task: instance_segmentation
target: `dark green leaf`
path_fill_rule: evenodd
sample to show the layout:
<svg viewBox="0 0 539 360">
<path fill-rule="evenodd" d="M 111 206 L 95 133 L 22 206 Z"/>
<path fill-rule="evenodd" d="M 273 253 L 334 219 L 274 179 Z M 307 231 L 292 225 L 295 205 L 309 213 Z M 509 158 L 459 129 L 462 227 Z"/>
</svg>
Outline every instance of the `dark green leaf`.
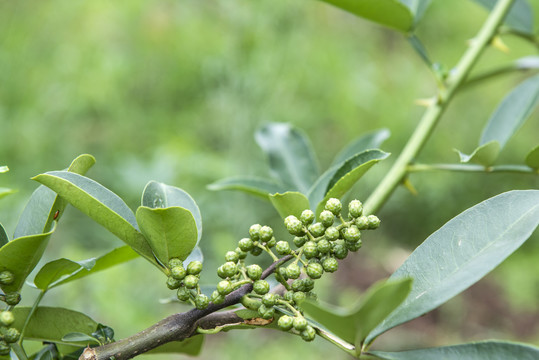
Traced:
<svg viewBox="0 0 539 360">
<path fill-rule="evenodd" d="M 137 209 L 136 218 L 142 232 L 148 241 L 155 255 L 163 264 L 167 264 L 171 258 L 178 258 L 182 260 L 186 259 L 197 243 L 197 229 L 194 217 L 190 211 L 182 207 L 152 208 L 142 206 Z"/>
<path fill-rule="evenodd" d="M 198 206 L 193 198 L 185 191 L 179 188 L 154 181 L 150 181 L 146 186 L 143 192 L 142 199 L 142 205 L 151 208 L 181 207 L 190 211 L 195 221 L 198 235 L 197 242 L 200 241 L 202 234 L 202 217 Z"/>
<path fill-rule="evenodd" d="M 58 210 L 58 215 L 56 221 L 60 219 L 67 204 L 67 202 L 45 186 L 39 186 L 34 192 L 24 209 L 14 232 L 14 238 L 30 235 L 39 234 L 49 230 L 51 224 L 54 219 L 54 215 Z M 83 175 L 95 164 L 95 159 L 92 155 L 83 154 L 74 159 L 68 168 L 68 171 Z"/>
<path fill-rule="evenodd" d="M 533 10 L 530 5 L 526 0 L 516 0 L 512 6 L 505 20 L 505 24 L 514 30 L 526 34 L 533 35 L 534 31 L 533 18 Z M 498 0 L 474 0 L 480 4 L 488 10 L 492 10 L 496 4 Z"/>
<path fill-rule="evenodd" d="M 2 247 L 9 242 L 9 238 L 5 230 L 1 223 L 0 225 L 0 248 Z"/>
<path fill-rule="evenodd" d="M 283 123 L 269 123 L 258 130 L 255 134 L 255 138 L 258 144 L 268 157 L 272 176 L 278 179 L 283 183 L 292 187 L 290 190 L 296 190 L 305 193 L 317 178 L 319 172 L 315 155 L 309 140 L 303 133 L 289 124 Z"/>
<path fill-rule="evenodd" d="M 29 322 L 25 332 L 25 340 L 32 340 L 42 342 L 49 342 L 62 343 L 75 346 L 84 346 L 88 344 L 82 342 L 77 344 L 64 342 L 62 339 L 67 333 L 77 332 L 89 335 L 96 329 L 97 323 L 87 316 L 79 312 L 63 308 L 53 307 L 38 307 Z M 21 329 L 30 311 L 30 307 L 17 307 L 12 310 L 15 318 L 14 328 Z"/>
<path fill-rule="evenodd" d="M 496 141 L 491 141 L 476 148 L 472 154 L 468 155 L 464 154 L 457 150 L 455 150 L 459 155 L 461 163 L 473 163 L 485 166 L 485 167 L 489 166 L 493 164 L 497 158 L 500 151 L 500 144 Z"/>
<path fill-rule="evenodd" d="M 213 190 L 237 190 L 269 200 L 269 195 L 275 193 L 282 193 L 286 191 L 286 186 L 276 181 L 257 177 L 236 177 L 230 178 L 223 179 L 209 185 L 208 184 L 208 189 Z"/>
<path fill-rule="evenodd" d="M 181 341 L 175 341 L 167 343 L 156 348 L 146 353 L 149 354 L 160 354 L 181 353 L 186 354 L 192 356 L 197 356 L 201 351 L 204 339 L 204 335 L 197 335 Z"/>
<path fill-rule="evenodd" d="M 81 271 L 89 271 L 94 267 L 96 260 L 95 258 L 77 262 L 65 258 L 61 258 L 50 262 L 44 265 L 39 271 L 34 279 L 34 283 L 38 289 L 45 290 L 56 285 L 57 282 L 75 274 Z"/>
<path fill-rule="evenodd" d="M 276 194 L 270 195 L 270 200 L 273 205 L 281 217 L 285 218 L 290 215 L 295 215 L 293 216 L 299 217 L 302 211 L 310 208 L 309 204 L 309 200 L 301 193 L 297 192 L 286 192 L 283 194 Z"/>
<path fill-rule="evenodd" d="M 365 134 L 353 141 L 349 144 L 341 151 L 337 155 L 333 161 L 331 167 L 341 164 L 354 156 L 367 150 L 379 149 L 385 140 L 389 138 L 391 133 L 387 128 L 383 128 Z"/>
<path fill-rule="evenodd" d="M 98 183 L 86 177 L 73 173 L 62 171 L 53 171 L 33 177 L 35 180 L 47 186 L 53 190 L 63 198 L 132 247 L 135 251 L 152 263 L 156 264 L 152 251 L 145 238 L 138 230 L 138 226 L 134 215 L 127 205 L 115 194 Z"/>
<path fill-rule="evenodd" d="M 58 351 L 56 345 L 54 344 L 47 344 L 37 353 L 36 353 L 32 360 L 52 360 L 59 359 Z"/>
<path fill-rule="evenodd" d="M 451 220 L 430 236 L 416 249 L 399 269 L 389 279 L 413 278 L 414 282 L 409 296 L 386 320 L 370 333 L 367 339 L 368 343 L 382 333 L 398 325 L 413 319 L 432 310 L 472 285 L 497 266 L 529 238 L 539 223 L 539 190 L 524 190 L 507 192 L 489 199 L 465 211 Z"/>
<path fill-rule="evenodd" d="M 539 169 L 539 145 L 538 145 L 527 155 L 525 161 L 526 165 L 534 169 Z"/>
<path fill-rule="evenodd" d="M 535 360 L 539 359 L 539 348 L 529 344 L 501 341 L 494 341 L 486 341 L 450 346 L 395 352 L 372 351 L 368 353 L 375 356 L 380 359 L 391 360 L 486 360 L 506 360 L 510 359 L 527 360 Z"/>
<path fill-rule="evenodd" d="M 492 141 L 498 141 L 500 145 L 501 150 L 510 138 L 521 126 L 529 116 L 539 101 L 539 75 L 536 75 L 521 83 L 506 96 L 491 116 L 482 133 L 479 145 L 483 145 Z"/>
<path fill-rule="evenodd" d="M 24 283 L 27 277 L 38 263 L 48 243 L 49 237 L 54 231 L 55 225 L 50 232 L 36 235 L 31 235 L 14 239 L 0 248 L 0 272 L 7 270 L 14 274 L 14 283 L 0 286 L 5 293 L 19 291 Z"/>
</svg>

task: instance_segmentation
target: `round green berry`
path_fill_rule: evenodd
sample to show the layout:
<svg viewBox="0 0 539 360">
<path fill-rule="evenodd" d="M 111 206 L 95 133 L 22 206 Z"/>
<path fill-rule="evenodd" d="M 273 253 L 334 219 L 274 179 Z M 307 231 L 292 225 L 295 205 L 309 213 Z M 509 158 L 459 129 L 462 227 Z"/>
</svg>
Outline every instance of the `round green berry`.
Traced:
<svg viewBox="0 0 539 360">
<path fill-rule="evenodd" d="M 13 292 L 5 294 L 5 302 L 9 305 L 15 306 L 16 305 L 21 301 L 21 297 L 20 293 L 16 292 Z"/>
<path fill-rule="evenodd" d="M 226 276 L 227 277 L 233 277 L 238 271 L 237 265 L 233 262 L 229 262 L 231 261 L 225 263 L 221 266 L 223 270 L 223 272 Z"/>
<path fill-rule="evenodd" d="M 290 263 L 286 268 L 286 273 L 288 278 L 292 279 L 296 279 L 300 276 L 301 272 L 301 270 L 299 266 L 295 263 Z"/>
<path fill-rule="evenodd" d="M 290 253 L 291 251 L 289 243 L 285 241 L 278 241 L 276 245 L 276 252 L 281 255 L 286 255 Z"/>
<path fill-rule="evenodd" d="M 12 284 L 15 278 L 12 272 L 6 270 L 1 272 L 0 273 L 0 285 L 8 285 Z"/>
<path fill-rule="evenodd" d="M 322 262 L 322 266 L 324 270 L 324 271 L 332 273 L 336 271 L 338 268 L 338 262 L 335 258 L 329 257 L 328 257 Z"/>
<path fill-rule="evenodd" d="M 257 246 L 253 247 L 253 249 L 251 249 L 250 253 L 254 256 L 259 256 L 263 251 L 263 249 Z"/>
<path fill-rule="evenodd" d="M 193 261 L 189 263 L 187 267 L 187 273 L 190 275 L 196 275 L 202 272 L 203 266 L 202 262 L 198 261 Z"/>
<path fill-rule="evenodd" d="M 183 266 L 183 261 L 178 258 L 171 258 L 168 263 L 168 266 L 171 270 L 174 267 L 179 266 Z"/>
<path fill-rule="evenodd" d="M 238 255 L 238 259 L 245 259 L 247 256 L 247 252 L 246 252 L 242 250 L 238 247 L 235 250 L 236 254 Z"/>
<path fill-rule="evenodd" d="M 306 271 L 307 275 L 311 278 L 313 279 L 317 279 L 321 277 L 323 273 L 323 268 L 321 264 L 315 263 L 311 263 L 307 266 Z"/>
<path fill-rule="evenodd" d="M 362 242 L 363 241 L 359 240 L 356 242 L 346 242 L 346 247 L 349 251 L 354 252 L 359 250 L 362 246 Z"/>
<path fill-rule="evenodd" d="M 259 230 L 259 237 L 262 242 L 267 242 L 271 240 L 273 236 L 273 230 L 271 227 L 267 226 L 262 226 Z"/>
<path fill-rule="evenodd" d="M 181 265 L 179 266 L 175 266 L 172 268 L 171 269 L 171 275 L 174 279 L 178 280 L 182 280 L 186 275 L 186 271 Z"/>
<path fill-rule="evenodd" d="M 294 245 L 299 248 L 300 247 L 304 245 L 307 241 L 307 238 L 305 237 L 295 237 L 293 240 Z"/>
<path fill-rule="evenodd" d="M 276 237 L 272 237 L 269 241 L 266 242 L 266 246 L 269 248 L 271 248 L 275 246 L 277 242 L 278 241 L 274 238 Z"/>
<path fill-rule="evenodd" d="M 249 229 L 249 234 L 250 238 L 254 241 L 256 241 L 260 239 L 260 229 L 263 227 L 259 224 L 253 224 Z"/>
<path fill-rule="evenodd" d="M 363 210 L 363 206 L 360 200 L 353 200 L 349 203 L 348 208 L 349 212 L 349 216 L 353 218 L 357 218 L 362 215 Z"/>
<path fill-rule="evenodd" d="M 284 315 L 280 317 L 278 321 L 278 326 L 281 330 L 286 331 L 290 330 L 292 328 L 294 319 L 293 317 L 286 315 Z"/>
<path fill-rule="evenodd" d="M 198 294 L 195 298 L 195 305 L 197 309 L 202 310 L 208 307 L 209 303 L 209 299 L 206 295 L 202 294 Z"/>
<path fill-rule="evenodd" d="M 287 291 L 283 296 L 284 300 L 289 302 L 293 301 L 293 297 L 294 291 Z"/>
<path fill-rule="evenodd" d="M 275 295 L 276 294 L 268 293 L 264 295 L 262 299 L 262 304 L 266 306 L 266 307 L 270 307 L 274 305 L 275 305 L 277 299 Z"/>
<path fill-rule="evenodd" d="M 333 198 L 331 198 L 326 202 L 325 206 L 325 210 L 327 210 L 331 212 L 336 216 L 338 216 L 340 213 L 342 209 L 342 205 L 339 199 Z"/>
<path fill-rule="evenodd" d="M 323 235 L 325 232 L 326 228 L 321 222 L 317 222 L 313 224 L 311 224 L 308 228 L 309 232 L 315 237 L 319 237 Z"/>
<path fill-rule="evenodd" d="M 315 216 L 314 212 L 308 209 L 302 212 L 300 216 L 300 221 L 306 226 L 307 226 L 313 222 L 315 218 Z"/>
<path fill-rule="evenodd" d="M 216 290 L 212 292 L 211 301 L 212 302 L 215 304 L 220 304 L 224 302 L 225 298 L 223 295 L 219 294 L 220 293 Z"/>
<path fill-rule="evenodd" d="M 295 316 L 297 317 L 294 317 L 293 324 L 294 329 L 298 331 L 302 331 L 306 329 L 308 325 L 307 320 L 303 317 L 299 316 Z"/>
<path fill-rule="evenodd" d="M 241 250 L 247 252 L 254 248 L 254 243 L 252 239 L 248 238 L 243 238 L 238 242 L 238 246 Z"/>
<path fill-rule="evenodd" d="M 303 226 L 302 222 L 292 215 L 289 216 L 284 219 L 284 223 L 287 229 L 290 234 L 298 236 L 302 236 L 304 233 Z"/>
<path fill-rule="evenodd" d="M 287 280 L 289 278 L 287 272 L 287 268 L 285 267 L 278 267 L 276 271 L 276 273 L 280 276 L 285 280 Z"/>
<path fill-rule="evenodd" d="M 374 215 L 368 215 L 367 218 L 368 225 L 368 229 L 377 229 L 380 225 L 380 221 L 378 217 Z"/>
<path fill-rule="evenodd" d="M 172 290 L 179 288 L 181 285 L 182 281 L 171 276 L 169 276 L 166 283 L 168 288 Z"/>
<path fill-rule="evenodd" d="M 320 213 L 319 218 L 320 221 L 326 228 L 332 225 L 333 225 L 335 217 L 333 213 L 327 210 L 325 210 Z"/>
<path fill-rule="evenodd" d="M 302 280 L 303 279 L 297 279 L 292 282 L 291 287 L 294 292 L 297 291 L 301 291 L 305 290 L 304 284 Z"/>
<path fill-rule="evenodd" d="M 14 343 L 18 341 L 20 336 L 20 332 L 17 329 L 13 328 L 9 328 L 5 333 L 3 337 L 4 337 L 4 341 L 7 343 Z"/>
<path fill-rule="evenodd" d="M 307 325 L 305 329 L 301 332 L 301 335 L 302 339 L 308 342 L 312 341 L 315 339 L 316 333 L 315 329 L 309 325 Z"/>
<path fill-rule="evenodd" d="M 328 227 L 325 232 L 326 239 L 330 241 L 334 241 L 340 238 L 340 234 L 337 228 L 335 227 Z"/>
<path fill-rule="evenodd" d="M 307 292 L 311 291 L 314 287 L 314 280 L 313 280 L 309 278 L 305 278 L 304 280 L 303 278 L 303 291 Z"/>
<path fill-rule="evenodd" d="M 0 324 L 7 327 L 11 326 L 15 319 L 13 313 L 12 313 L 9 311 L 3 311 L 1 312 L 0 313 Z"/>
<path fill-rule="evenodd" d="M 223 267 L 222 265 L 218 267 L 217 272 L 218 276 L 223 279 L 226 279 L 227 277 L 227 276 L 224 271 Z"/>
<path fill-rule="evenodd" d="M 361 235 L 361 234 L 357 226 L 351 225 L 353 226 L 348 227 L 344 232 L 344 238 L 346 241 L 347 242 L 356 242 L 360 239 Z"/>
<path fill-rule="evenodd" d="M 257 264 L 253 264 L 246 267 L 247 276 L 252 280 L 254 281 L 259 280 L 262 274 L 262 268 Z"/>
<path fill-rule="evenodd" d="M 264 295 L 269 292 L 270 288 L 269 284 L 267 281 L 263 280 L 258 280 L 254 282 L 253 287 L 254 292 L 260 295 Z"/>
<path fill-rule="evenodd" d="M 178 300 L 183 301 L 188 301 L 190 297 L 190 291 L 185 287 L 179 287 L 177 291 L 177 296 Z"/>
<path fill-rule="evenodd" d="M 11 348 L 5 341 L 1 340 L 0 341 L 0 356 L 6 356 L 10 354 Z"/>
<path fill-rule="evenodd" d="M 317 248 L 318 252 L 322 254 L 326 254 L 330 252 L 331 250 L 331 245 L 328 240 L 324 239 L 321 239 L 317 244 Z"/>
<path fill-rule="evenodd" d="M 365 230 L 369 228 L 369 224 L 368 217 L 366 216 L 361 216 L 357 218 L 356 218 L 354 222 L 360 231 L 361 230 Z"/>
<path fill-rule="evenodd" d="M 268 320 L 274 317 L 275 313 L 275 309 L 272 307 L 266 307 L 263 303 L 258 310 L 258 311 L 262 318 Z"/>
<path fill-rule="evenodd" d="M 233 288 L 231 283 L 227 280 L 221 280 L 217 285 L 216 289 L 220 295 L 221 295 L 225 296 L 231 292 Z"/>
<path fill-rule="evenodd" d="M 318 251 L 316 243 L 310 241 L 306 243 L 303 248 L 303 252 L 305 256 L 307 259 L 315 257 L 318 255 Z"/>
<path fill-rule="evenodd" d="M 197 276 L 193 275 L 188 275 L 184 278 L 183 283 L 188 289 L 194 289 L 197 287 L 198 283 L 199 280 Z"/>
<path fill-rule="evenodd" d="M 336 259 L 341 259 L 341 260 L 346 258 L 348 254 L 348 250 L 345 244 L 337 244 L 333 247 L 332 252 Z"/>
<path fill-rule="evenodd" d="M 239 258 L 238 254 L 234 251 L 227 251 L 225 255 L 225 261 L 236 262 L 240 259 Z"/>
<path fill-rule="evenodd" d="M 301 291 L 295 291 L 293 295 L 293 301 L 298 305 L 299 305 L 306 299 L 306 295 L 305 292 Z"/>
</svg>

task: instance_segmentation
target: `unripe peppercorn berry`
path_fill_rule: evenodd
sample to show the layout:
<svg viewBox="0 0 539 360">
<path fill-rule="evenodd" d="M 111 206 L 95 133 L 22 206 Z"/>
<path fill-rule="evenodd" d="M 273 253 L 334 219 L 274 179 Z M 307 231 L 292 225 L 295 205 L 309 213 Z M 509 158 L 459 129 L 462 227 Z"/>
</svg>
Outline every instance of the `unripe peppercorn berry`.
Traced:
<svg viewBox="0 0 539 360">
<path fill-rule="evenodd" d="M 187 273 L 190 275 L 196 275 L 200 273 L 201 273 L 203 267 L 202 262 L 198 261 L 193 261 L 189 263 L 187 267 Z"/>
<path fill-rule="evenodd" d="M 324 271 L 329 272 L 331 273 L 336 271 L 338 268 L 338 261 L 334 258 L 327 258 L 322 262 L 322 266 L 324 270 Z"/>
<path fill-rule="evenodd" d="M 285 217 L 284 223 L 287 229 L 290 234 L 298 236 L 302 236 L 304 232 L 303 229 L 303 225 L 295 216 L 291 215 L 286 218 Z"/>
<path fill-rule="evenodd" d="M 331 251 L 331 245 L 328 240 L 324 239 L 321 239 L 317 244 L 317 248 L 318 252 L 322 254 L 326 254 Z"/>
<path fill-rule="evenodd" d="M 190 297 L 190 291 L 185 287 L 180 287 L 177 291 L 177 296 L 178 300 L 183 301 L 188 301 Z"/>
<path fill-rule="evenodd" d="M 176 266 L 183 266 L 183 262 L 178 258 L 171 258 L 168 263 L 169 268 L 171 269 Z"/>
<path fill-rule="evenodd" d="M 267 242 L 271 240 L 273 236 L 273 230 L 271 227 L 267 226 L 262 226 L 259 231 L 259 237 L 262 242 Z"/>
<path fill-rule="evenodd" d="M 348 242 L 356 242 L 360 239 L 361 235 L 361 234 L 357 226 L 351 225 L 353 226 L 348 227 L 344 232 L 344 237 L 347 243 Z"/>
<path fill-rule="evenodd" d="M 252 249 L 253 249 L 254 244 L 252 239 L 248 238 L 243 238 L 238 242 L 238 246 L 241 250 L 246 252 L 251 250 Z"/>
<path fill-rule="evenodd" d="M 215 290 L 212 294 L 211 301 L 215 304 L 220 304 L 224 302 L 225 298 L 222 294 L 221 296 L 217 290 Z"/>
<path fill-rule="evenodd" d="M 253 285 L 253 289 L 256 293 L 260 295 L 264 295 L 269 292 L 270 287 L 267 281 L 263 280 L 256 280 Z"/>
<path fill-rule="evenodd" d="M 278 241 L 276 245 L 276 252 L 281 255 L 286 255 L 290 253 L 291 251 L 290 247 L 288 242 L 284 241 Z"/>
<path fill-rule="evenodd" d="M 306 226 L 307 226 L 313 222 L 315 218 L 315 216 L 314 212 L 308 209 L 307 209 L 303 211 L 300 216 L 300 221 Z"/>
<path fill-rule="evenodd" d="M 313 279 L 317 279 L 321 277 L 323 273 L 323 268 L 321 264 L 316 263 L 312 263 L 308 265 L 306 269 L 306 272 L 309 277 Z"/>
<path fill-rule="evenodd" d="M 262 301 L 263 305 L 267 306 L 265 307 L 270 307 L 276 304 L 276 298 L 275 294 L 269 293 L 268 293 L 263 296 Z"/>
<path fill-rule="evenodd" d="M 172 290 L 179 288 L 181 285 L 181 280 L 175 278 L 171 276 L 169 276 L 166 283 L 168 288 Z"/>
<path fill-rule="evenodd" d="M 233 277 L 238 271 L 238 269 L 235 263 L 233 262 L 226 262 L 221 266 L 223 270 L 223 272 L 226 276 L 227 277 Z"/>
<path fill-rule="evenodd" d="M 369 228 L 368 220 L 367 216 L 361 216 L 357 218 L 354 221 L 359 230 L 364 230 Z"/>
<path fill-rule="evenodd" d="M 311 224 L 308 228 L 309 232 L 315 237 L 319 237 L 323 235 L 325 232 L 326 228 L 321 222 L 317 222 L 313 224 Z"/>
<path fill-rule="evenodd" d="M 314 287 L 314 280 L 313 280 L 309 278 L 306 278 L 302 280 L 303 284 L 303 291 L 307 292 L 311 291 Z"/>
<path fill-rule="evenodd" d="M 288 278 L 292 279 L 296 279 L 300 276 L 301 270 L 299 266 L 295 263 L 292 263 L 287 266 L 286 271 Z"/>
<path fill-rule="evenodd" d="M 270 319 L 274 317 L 275 313 L 275 309 L 272 307 L 266 308 L 264 312 L 262 314 L 261 312 L 261 308 L 266 307 L 262 304 L 260 309 L 259 307 L 258 311 L 259 313 L 263 319 Z"/>
<path fill-rule="evenodd" d="M 187 287 L 189 289 L 194 289 L 197 287 L 199 278 L 194 275 L 188 275 L 184 278 L 183 282 L 186 288 Z"/>
<path fill-rule="evenodd" d="M 334 215 L 331 211 L 325 210 L 321 212 L 319 218 L 320 221 L 326 228 L 334 224 Z"/>
<path fill-rule="evenodd" d="M 232 291 L 232 284 L 227 280 L 221 280 L 217 285 L 216 289 L 220 295 L 226 296 L 228 294 Z"/>
<path fill-rule="evenodd" d="M 298 279 L 294 281 L 293 281 L 291 285 L 291 287 L 294 292 L 297 291 L 301 291 L 305 290 L 303 281 L 301 280 L 303 279 Z"/>
<path fill-rule="evenodd" d="M 284 331 L 287 331 L 291 329 L 293 325 L 293 322 L 294 318 L 290 316 L 286 315 L 284 315 L 279 318 L 278 323 L 279 328 Z"/>
<path fill-rule="evenodd" d="M 376 229 L 380 226 L 380 222 L 379 218 L 374 215 L 368 215 L 367 218 L 368 225 L 368 229 Z"/>
<path fill-rule="evenodd" d="M 298 305 L 299 305 L 306 299 L 306 295 L 305 292 L 301 291 L 295 291 L 293 295 L 293 301 Z"/>
<path fill-rule="evenodd" d="M 303 252 L 305 256 L 307 259 L 315 257 L 318 255 L 318 252 L 316 243 L 310 241 L 306 243 L 303 248 Z"/>
<path fill-rule="evenodd" d="M 338 216 L 340 213 L 342 209 L 342 205 L 339 199 L 334 198 L 330 198 L 326 203 L 325 205 L 325 209 L 330 211 L 336 216 Z"/>
<path fill-rule="evenodd" d="M 340 234 L 336 227 L 328 227 L 325 231 L 325 235 L 327 240 L 332 241 L 339 239 L 340 235 Z"/>
<path fill-rule="evenodd" d="M 285 267 L 281 267 L 277 268 L 277 274 L 281 276 L 284 280 L 288 280 L 289 276 L 288 278 L 287 268 Z"/>
<path fill-rule="evenodd" d="M 263 227 L 259 224 L 255 224 L 251 226 L 249 230 L 249 235 L 252 240 L 255 241 L 260 239 L 260 229 Z"/>
<path fill-rule="evenodd" d="M 4 341 L 7 343 L 14 343 L 18 341 L 20 336 L 20 334 L 18 330 L 14 328 L 9 328 L 5 333 L 3 337 L 4 337 Z"/>
<path fill-rule="evenodd" d="M 184 266 L 174 266 L 171 270 L 171 275 L 174 279 L 178 280 L 182 280 L 186 275 L 186 270 L 182 267 Z"/>
<path fill-rule="evenodd" d="M 197 309 L 202 310 L 208 307 L 209 302 L 209 298 L 206 295 L 202 294 L 198 294 L 195 298 L 195 305 Z"/>
<path fill-rule="evenodd" d="M 255 281 L 260 279 L 262 272 L 262 268 L 257 264 L 253 264 L 246 267 L 246 269 L 247 275 L 250 279 Z"/>
<path fill-rule="evenodd" d="M 5 341 L 1 340 L 0 341 L 0 356 L 6 356 L 10 354 L 11 348 Z"/>
<path fill-rule="evenodd" d="M 293 325 L 294 329 L 298 331 L 302 331 L 307 328 L 308 324 L 306 319 L 305 318 L 300 316 L 296 316 L 295 318 L 294 316 Z"/>
<path fill-rule="evenodd" d="M 259 248 L 261 247 L 256 246 L 249 252 L 254 256 L 258 256 L 262 253 L 263 249 Z"/>
<path fill-rule="evenodd" d="M 16 292 L 11 292 L 13 293 L 9 293 L 5 294 L 5 302 L 9 305 L 15 306 L 16 305 L 21 301 L 21 297 L 20 293 Z"/>
<path fill-rule="evenodd" d="M 0 272 L 0 284 L 3 285 L 8 285 L 12 284 L 15 278 L 12 272 L 5 270 L 7 271 L 4 271 Z"/>
<path fill-rule="evenodd" d="M 237 262 L 239 260 L 239 256 L 238 255 L 235 251 L 227 251 L 225 255 L 225 261 Z"/>
<path fill-rule="evenodd" d="M 247 256 L 247 252 L 246 252 L 242 250 L 239 247 L 235 249 L 236 254 L 238 255 L 238 259 L 245 259 Z"/>
<path fill-rule="evenodd" d="M 299 248 L 300 247 L 304 245 L 307 241 L 307 238 L 305 237 L 295 237 L 293 240 L 294 245 Z"/>
<path fill-rule="evenodd" d="M 223 279 L 227 278 L 227 276 L 224 271 L 223 267 L 222 265 L 218 267 L 217 272 L 218 276 Z"/>
<path fill-rule="evenodd" d="M 307 326 L 301 333 L 301 335 L 302 339 L 308 342 L 312 341 L 315 339 L 316 333 L 315 329 L 309 325 L 307 325 Z"/>
<path fill-rule="evenodd" d="M 353 218 L 357 218 L 362 215 L 363 210 L 363 206 L 361 202 L 358 200 L 353 200 L 349 203 L 348 208 L 349 212 L 349 216 Z"/>
<path fill-rule="evenodd" d="M 354 252 L 359 250 L 362 246 L 362 242 L 363 241 L 359 240 L 356 242 L 348 242 L 346 243 L 346 247 L 349 251 Z"/>
<path fill-rule="evenodd" d="M 4 311 L 0 312 L 0 324 L 7 327 L 11 326 L 15 319 L 13 315 L 10 311 Z"/>
<path fill-rule="evenodd" d="M 277 242 L 275 238 L 273 237 L 268 241 L 266 242 L 266 246 L 269 248 L 271 248 L 275 246 Z"/>
<path fill-rule="evenodd" d="M 345 259 L 348 254 L 348 250 L 344 244 L 338 244 L 334 246 L 332 252 L 334 256 L 338 259 Z"/>
</svg>

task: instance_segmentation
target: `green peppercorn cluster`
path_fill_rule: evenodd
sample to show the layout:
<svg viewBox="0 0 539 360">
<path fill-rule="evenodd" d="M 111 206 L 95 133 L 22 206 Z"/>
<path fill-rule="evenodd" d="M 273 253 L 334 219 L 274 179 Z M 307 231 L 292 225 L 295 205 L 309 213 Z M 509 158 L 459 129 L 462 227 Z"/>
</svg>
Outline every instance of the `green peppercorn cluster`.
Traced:
<svg viewBox="0 0 539 360">
<path fill-rule="evenodd" d="M 209 298 L 202 293 L 199 285 L 200 273 L 202 272 L 203 266 L 200 261 L 192 261 L 184 268 L 183 263 L 180 259 L 176 258 L 169 259 L 168 268 L 170 274 L 167 279 L 167 287 L 172 290 L 177 290 L 177 297 L 180 301 L 187 302 L 191 302 L 197 309 L 203 309 L 207 307 L 209 303 Z"/>
<path fill-rule="evenodd" d="M 4 355 L 10 355 L 11 345 L 19 340 L 20 334 L 18 330 L 12 327 L 15 320 L 13 313 L 9 311 L 2 311 L 0 314 L 0 356 Z"/>
<path fill-rule="evenodd" d="M 20 293 L 16 292 L 11 292 L 4 295 L 0 295 L 0 300 L 4 302 L 8 305 L 15 306 L 20 302 L 21 298 Z M 11 285 L 15 281 L 15 277 L 13 273 L 9 270 L 5 270 L 0 273 L 0 287 L 7 285 Z"/>
</svg>

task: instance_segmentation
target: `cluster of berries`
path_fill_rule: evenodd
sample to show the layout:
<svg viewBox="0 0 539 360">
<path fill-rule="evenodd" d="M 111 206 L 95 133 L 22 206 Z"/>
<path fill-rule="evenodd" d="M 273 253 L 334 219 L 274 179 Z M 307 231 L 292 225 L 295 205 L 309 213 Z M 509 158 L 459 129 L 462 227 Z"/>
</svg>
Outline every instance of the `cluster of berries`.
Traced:
<svg viewBox="0 0 539 360">
<path fill-rule="evenodd" d="M 191 302 L 197 309 L 203 309 L 207 307 L 209 303 L 209 298 L 200 291 L 199 281 L 203 266 L 200 261 L 193 261 L 188 264 L 186 268 L 183 267 L 183 262 L 177 258 L 173 258 L 169 260 L 168 267 L 170 271 L 170 274 L 167 279 L 167 287 L 172 290 L 177 290 L 177 296 L 179 300 L 186 302 Z"/>
<path fill-rule="evenodd" d="M 9 355 L 11 348 L 10 344 L 19 341 L 20 334 L 18 330 L 12 327 L 11 327 L 15 319 L 13 313 L 9 311 L 2 311 L 0 314 L 0 356 Z"/>
<path fill-rule="evenodd" d="M 17 305 L 21 299 L 20 293 L 16 292 L 11 292 L 4 295 L 0 295 L 0 300 L 4 302 L 8 305 L 13 306 Z M 0 287 L 7 285 L 12 285 L 15 280 L 15 275 L 10 271 L 7 270 L 0 272 Z"/>
</svg>

